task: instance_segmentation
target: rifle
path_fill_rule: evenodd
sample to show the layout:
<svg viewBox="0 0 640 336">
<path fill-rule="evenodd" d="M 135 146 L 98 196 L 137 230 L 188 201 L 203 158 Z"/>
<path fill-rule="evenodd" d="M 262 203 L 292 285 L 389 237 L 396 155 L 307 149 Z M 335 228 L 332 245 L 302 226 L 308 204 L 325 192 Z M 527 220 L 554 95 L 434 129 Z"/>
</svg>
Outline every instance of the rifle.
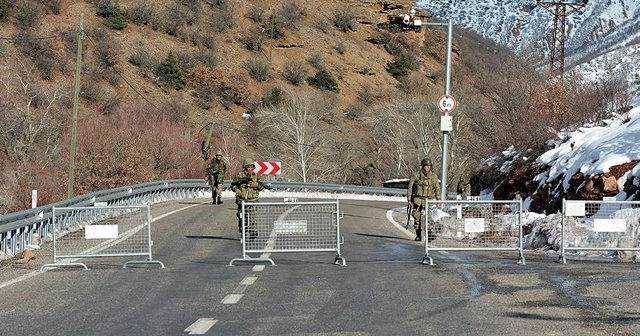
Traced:
<svg viewBox="0 0 640 336">
<path fill-rule="evenodd" d="M 244 177 L 238 180 L 233 182 L 234 185 L 238 185 L 238 186 L 242 184 L 247 184 L 252 181 L 251 177 Z"/>
<path fill-rule="evenodd" d="M 234 182 L 233 183 L 233 184 L 238 186 L 243 184 L 247 184 L 253 181 L 251 177 L 244 177 Z M 275 189 L 271 186 L 271 184 L 264 183 L 260 183 L 264 189 L 271 190 Z"/>
<path fill-rule="evenodd" d="M 407 219 L 405 225 L 405 229 L 408 230 L 410 229 L 411 216 L 412 204 L 409 202 L 407 206 L 407 211 L 406 209 L 407 215 Z"/>
</svg>

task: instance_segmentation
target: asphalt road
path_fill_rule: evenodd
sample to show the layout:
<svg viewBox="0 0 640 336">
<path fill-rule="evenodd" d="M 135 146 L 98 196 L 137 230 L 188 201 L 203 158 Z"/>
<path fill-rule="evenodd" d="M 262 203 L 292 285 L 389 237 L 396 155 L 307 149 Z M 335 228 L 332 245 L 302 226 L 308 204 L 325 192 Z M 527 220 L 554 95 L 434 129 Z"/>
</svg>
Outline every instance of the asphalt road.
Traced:
<svg viewBox="0 0 640 336">
<path fill-rule="evenodd" d="M 627 335 L 640 335 L 640 280 L 636 264 L 611 262 L 604 260 L 571 260 L 566 264 L 557 263 L 555 255 L 526 253 L 527 265 L 518 265 L 516 252 L 432 252 L 436 266 L 421 265 L 424 245 L 412 241 L 410 234 L 394 226 L 386 217 L 390 209 L 404 207 L 402 203 L 363 201 L 341 201 L 343 246 L 341 252 L 348 266 L 333 265 L 334 253 L 275 253 L 271 255 L 277 266 L 246 264 L 228 267 L 229 260 L 242 256 L 233 201 L 228 200 L 222 205 L 201 204 L 201 200 L 160 204 L 153 208 L 153 257 L 167 265 L 164 269 L 151 265 L 122 269 L 123 259 L 84 259 L 91 270 L 53 270 L 39 273 L 39 265 L 47 262 L 47 246 L 38 252 L 38 259 L 26 265 L 3 264 L 0 268 L 0 335 L 254 335 Z M 393 217 L 400 219 L 403 213 L 397 212 Z"/>
</svg>

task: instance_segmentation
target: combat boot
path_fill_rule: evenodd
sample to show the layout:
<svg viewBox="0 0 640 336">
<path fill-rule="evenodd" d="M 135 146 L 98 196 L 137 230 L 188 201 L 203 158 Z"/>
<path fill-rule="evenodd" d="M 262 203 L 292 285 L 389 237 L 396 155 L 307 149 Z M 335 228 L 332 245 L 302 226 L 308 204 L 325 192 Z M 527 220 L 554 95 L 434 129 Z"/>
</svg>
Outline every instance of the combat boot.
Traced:
<svg viewBox="0 0 640 336">
<path fill-rule="evenodd" d="M 418 229 L 416 231 L 416 236 L 414 240 L 415 241 L 422 241 L 422 230 Z"/>
</svg>

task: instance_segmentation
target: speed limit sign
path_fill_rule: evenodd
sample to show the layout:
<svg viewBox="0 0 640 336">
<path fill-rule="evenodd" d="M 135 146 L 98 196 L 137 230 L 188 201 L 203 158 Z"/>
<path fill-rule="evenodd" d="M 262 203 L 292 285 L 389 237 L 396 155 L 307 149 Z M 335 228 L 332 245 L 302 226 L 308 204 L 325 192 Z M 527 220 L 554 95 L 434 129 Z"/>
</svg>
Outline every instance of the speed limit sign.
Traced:
<svg viewBox="0 0 640 336">
<path fill-rule="evenodd" d="M 457 102 L 453 96 L 449 95 L 443 95 L 439 97 L 437 105 L 438 105 L 439 110 L 443 113 L 448 113 L 452 112 L 456 109 L 457 105 Z"/>
</svg>

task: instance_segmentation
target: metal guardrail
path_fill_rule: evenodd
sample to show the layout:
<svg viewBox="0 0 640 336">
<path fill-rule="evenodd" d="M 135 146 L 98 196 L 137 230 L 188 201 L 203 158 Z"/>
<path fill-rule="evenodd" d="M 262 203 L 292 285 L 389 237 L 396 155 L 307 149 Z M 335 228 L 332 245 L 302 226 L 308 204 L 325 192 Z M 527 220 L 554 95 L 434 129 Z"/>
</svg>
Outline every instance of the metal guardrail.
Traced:
<svg viewBox="0 0 640 336">
<path fill-rule="evenodd" d="M 210 188 L 206 181 L 199 179 L 192 179 L 188 180 L 171 180 L 157 181 L 89 193 L 66 200 L 32 209 L 7 214 L 0 217 L 0 255 L 14 256 L 34 242 L 35 237 L 51 238 L 52 207 L 74 207 L 91 206 L 97 202 L 104 202 L 109 206 L 125 206 L 145 204 L 151 204 L 180 199 L 197 198 L 203 198 L 209 196 Z M 406 189 L 357 186 L 330 184 L 273 181 L 269 184 L 277 191 L 291 191 L 345 193 L 376 195 L 406 196 Z M 231 181 L 225 181 L 224 188 L 228 190 Z"/>
</svg>

